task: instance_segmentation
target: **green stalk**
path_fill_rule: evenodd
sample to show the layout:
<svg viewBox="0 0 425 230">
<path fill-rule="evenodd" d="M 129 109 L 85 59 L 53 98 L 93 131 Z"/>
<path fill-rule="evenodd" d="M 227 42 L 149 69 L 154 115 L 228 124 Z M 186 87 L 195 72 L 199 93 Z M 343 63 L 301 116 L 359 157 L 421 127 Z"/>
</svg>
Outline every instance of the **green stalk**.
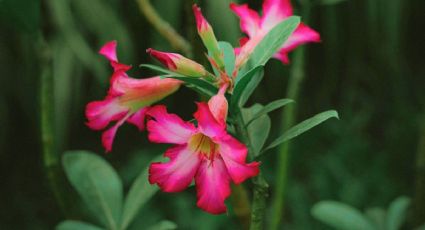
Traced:
<svg viewBox="0 0 425 230">
<path fill-rule="evenodd" d="M 44 168 L 50 187 L 62 211 L 65 213 L 65 200 L 63 197 L 64 191 L 61 190 L 61 173 L 59 161 L 60 161 L 56 146 L 56 143 L 54 131 L 54 95 L 51 54 L 48 46 L 44 39 L 42 33 L 39 34 L 37 45 L 39 56 L 39 61 L 41 70 L 40 77 L 40 123 L 41 131 L 42 153 Z"/>
<path fill-rule="evenodd" d="M 260 172 L 256 177 L 252 179 L 253 185 L 254 185 L 253 192 L 253 199 L 252 204 L 251 215 L 250 230 L 258 230 L 263 229 L 264 221 L 264 217 L 266 206 L 266 199 L 268 196 L 268 185 L 266 181 Z M 237 128 L 238 135 L 242 138 L 244 142 L 247 146 L 250 157 L 252 160 L 252 155 L 253 151 L 252 148 L 252 144 L 247 131 L 245 123 L 242 116 L 241 112 L 239 110 L 236 118 Z"/>
<path fill-rule="evenodd" d="M 288 178 L 289 156 L 290 142 L 285 142 L 280 146 L 278 150 L 278 154 L 276 178 L 276 190 L 273 202 L 274 205 L 272 215 L 271 229 L 274 230 L 278 229 L 281 220 L 283 216 L 285 202 L 286 190 L 286 186 Z M 288 88 L 286 97 L 293 99 L 297 101 L 301 84 L 305 74 L 304 71 L 304 57 L 305 51 L 304 47 L 300 47 L 294 52 L 293 65 L 290 75 L 289 80 Z M 286 107 L 281 116 L 283 120 L 282 123 L 281 129 L 285 130 L 294 125 L 296 114 L 296 106 L 292 104 Z"/>
</svg>

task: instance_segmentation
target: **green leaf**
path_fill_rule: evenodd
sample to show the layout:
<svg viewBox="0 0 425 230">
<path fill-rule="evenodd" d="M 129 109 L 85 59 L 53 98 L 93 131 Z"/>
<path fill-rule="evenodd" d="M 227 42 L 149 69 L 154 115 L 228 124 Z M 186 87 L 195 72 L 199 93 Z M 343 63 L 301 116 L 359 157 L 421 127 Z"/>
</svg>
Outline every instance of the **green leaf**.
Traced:
<svg viewBox="0 0 425 230">
<path fill-rule="evenodd" d="M 250 120 L 246 120 L 246 125 L 248 125 L 252 122 L 254 121 L 261 116 L 273 111 L 295 101 L 291 100 L 293 99 L 280 99 L 272 102 L 263 107 L 262 109 L 255 114 L 254 114 Z"/>
<path fill-rule="evenodd" d="M 123 196 L 122 191 L 123 187 L 120 179 L 111 165 L 102 158 L 95 154 L 85 151 L 70 151 L 65 153 L 62 159 L 66 175 L 73 186 L 96 217 L 109 229 L 116 229 L 120 218 L 122 206 Z"/>
<path fill-rule="evenodd" d="M 330 111 L 323 112 L 303 121 L 300 123 L 292 127 L 275 140 L 266 148 L 265 148 L 263 152 L 267 150 L 277 146 L 286 141 L 298 136 L 314 127 L 329 119 L 334 117 L 339 119 L 338 114 L 335 110 L 328 110 Z"/>
<path fill-rule="evenodd" d="M 386 218 L 386 212 L 384 209 L 375 207 L 374 208 L 370 208 L 365 211 L 365 215 L 374 225 L 376 230 L 386 230 L 385 225 L 386 227 L 386 222 L 385 224 Z"/>
<path fill-rule="evenodd" d="M 374 228 L 370 222 L 356 209 L 350 206 L 340 202 L 332 201 L 322 201 L 313 206 L 311 212 L 312 216 L 320 221 L 325 223 L 339 230 L 373 230 Z"/>
<path fill-rule="evenodd" d="M 96 226 L 81 221 L 77 221 L 67 220 L 62 222 L 58 225 L 57 225 L 55 229 L 58 230 L 103 230 L 103 228 Z"/>
<path fill-rule="evenodd" d="M 240 80 L 235 83 L 235 88 L 234 88 L 230 103 L 231 105 L 231 109 L 235 109 L 244 105 L 257 86 L 261 80 L 263 76 L 263 66 L 259 66 L 255 68 L 246 73 L 245 75 L 240 78 Z"/>
<path fill-rule="evenodd" d="M 396 230 L 400 229 L 405 219 L 407 212 L 407 210 L 410 204 L 410 198 L 402 196 L 403 197 L 399 197 L 392 202 L 389 207 L 387 213 L 386 225 L 388 230 Z"/>
<path fill-rule="evenodd" d="M 142 206 L 159 190 L 158 186 L 150 184 L 148 180 L 149 172 L 149 164 L 139 175 L 134 182 L 131 187 L 125 199 L 124 205 L 121 225 L 121 229 L 126 229 L 130 225 L 134 218 L 137 214 Z M 165 158 L 161 155 L 152 160 L 151 162 L 159 162 Z"/>
<path fill-rule="evenodd" d="M 198 92 L 210 97 L 216 94 L 218 90 L 215 86 L 207 81 L 203 80 L 202 78 L 190 77 L 185 76 L 168 70 L 154 65 L 146 64 L 142 64 L 141 67 L 145 67 L 164 74 L 167 74 L 160 77 L 167 78 L 171 78 L 183 81 L 187 84 L 187 87 L 191 88 Z"/>
<path fill-rule="evenodd" d="M 235 59 L 236 59 L 235 55 L 234 50 L 231 44 L 227 42 L 220 41 L 219 44 L 219 46 L 223 53 L 224 57 L 224 61 L 226 73 L 229 75 L 227 76 L 232 76 L 234 70 L 235 64 Z"/>
<path fill-rule="evenodd" d="M 297 16 L 292 16 L 287 19 L 281 22 L 274 27 L 260 42 L 255 48 L 248 61 L 247 67 L 250 69 L 259 66 L 265 65 L 268 60 L 281 48 L 284 43 L 295 30 L 298 26 L 300 22 L 300 18 Z"/>
<path fill-rule="evenodd" d="M 260 155 L 261 150 L 265 143 L 269 134 L 271 126 L 271 121 L 267 114 L 263 114 L 246 126 L 250 141 L 252 146 L 253 151 L 253 157 Z M 263 105 L 256 104 L 251 107 L 241 110 L 243 119 L 245 121 L 252 120 L 254 116 L 264 109 Z"/>
<path fill-rule="evenodd" d="M 148 230 L 172 230 L 177 229 L 177 225 L 173 222 L 166 220 L 162 220 L 164 221 L 161 221 L 153 226 L 149 227 Z"/>
</svg>

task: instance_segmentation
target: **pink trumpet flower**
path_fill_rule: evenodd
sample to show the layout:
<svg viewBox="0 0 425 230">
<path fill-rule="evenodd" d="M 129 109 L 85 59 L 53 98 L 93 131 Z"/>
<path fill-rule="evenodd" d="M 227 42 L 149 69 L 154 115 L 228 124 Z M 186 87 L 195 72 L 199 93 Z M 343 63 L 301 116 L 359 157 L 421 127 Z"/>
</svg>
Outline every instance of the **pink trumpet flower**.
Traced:
<svg viewBox="0 0 425 230">
<path fill-rule="evenodd" d="M 238 5 L 234 3 L 229 4 L 231 9 L 240 19 L 240 26 L 242 31 L 247 34 L 249 38 L 241 38 L 241 48 L 237 50 L 238 54 L 236 64 L 239 67 L 245 63 L 250 53 L 252 53 L 255 47 L 272 28 L 287 18 L 293 15 L 293 9 L 290 3 L 290 0 L 264 0 L 262 5 L 263 13 L 262 17 L 259 16 L 257 12 L 249 8 L 247 4 Z M 293 50 L 298 46 L 310 42 L 320 42 L 320 34 L 314 30 L 302 23 L 300 24 L 293 33 L 274 56 L 285 64 L 289 63 L 288 53 Z"/>
<path fill-rule="evenodd" d="M 148 53 L 159 61 L 170 70 L 174 72 L 179 73 L 186 76 L 193 77 L 201 77 L 207 75 L 207 72 L 204 67 L 196 62 L 176 53 L 170 53 L 158 51 L 150 48 L 145 51 Z"/>
<path fill-rule="evenodd" d="M 185 189 L 195 179 L 197 194 L 197 206 L 212 214 L 220 214 L 226 212 L 225 199 L 231 194 L 230 183 L 240 184 L 248 178 L 255 176 L 259 173 L 259 162 L 246 163 L 247 147 L 226 132 L 227 101 L 223 102 L 225 87 L 223 87 L 218 94 L 208 104 L 203 102 L 197 104 L 198 110 L 193 114 L 198 124 L 196 128 L 191 122 L 186 122 L 174 114 L 169 114 L 164 106 L 160 105 L 150 108 L 146 114 L 153 119 L 147 122 L 148 137 L 150 141 L 158 143 L 170 143 L 175 145 L 167 150 L 164 155 L 170 159 L 167 163 L 152 163 L 149 169 L 149 183 L 158 185 L 164 192 L 179 192 Z"/>
<path fill-rule="evenodd" d="M 137 79 L 131 78 L 125 73 L 132 67 L 118 62 L 116 54 L 116 41 L 111 41 L 104 45 L 99 52 L 99 53 L 107 58 L 114 70 L 113 74 L 110 81 L 111 86 L 105 99 L 100 101 L 94 101 L 87 104 L 86 109 L 87 125 L 94 130 L 101 130 L 106 128 L 112 120 L 117 122 L 102 134 L 102 143 L 107 152 L 111 151 L 114 138 L 117 130 L 125 121 L 138 127 L 139 131 L 144 129 L 144 118 L 148 106 L 164 98 L 177 90 L 182 82 L 174 79 L 162 79 L 159 77 L 154 77 L 142 79 Z"/>
</svg>

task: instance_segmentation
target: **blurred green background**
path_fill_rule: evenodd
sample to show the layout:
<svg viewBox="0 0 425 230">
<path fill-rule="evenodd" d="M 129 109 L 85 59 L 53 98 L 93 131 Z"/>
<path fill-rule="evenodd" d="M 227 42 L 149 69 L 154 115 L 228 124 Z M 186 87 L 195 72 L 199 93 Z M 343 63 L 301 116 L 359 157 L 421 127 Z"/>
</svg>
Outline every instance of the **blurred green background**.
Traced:
<svg viewBox="0 0 425 230">
<path fill-rule="evenodd" d="M 310 0 L 310 15 L 308 24 L 321 33 L 323 43 L 306 45 L 306 73 L 297 102 L 298 110 L 296 120 L 300 121 L 324 110 L 335 109 L 339 112 L 341 120 L 331 120 L 296 139 L 291 147 L 290 170 L 284 225 L 292 229 L 329 229 L 311 217 L 310 210 L 316 202 L 327 199 L 338 200 L 363 210 L 369 207 L 386 207 L 396 197 L 403 195 L 413 198 L 408 214 L 406 230 L 425 222 L 425 162 L 425 135 L 425 0 Z M 63 175 L 62 179 L 67 197 L 72 200 L 73 208 L 65 213 L 61 212 L 51 192 L 44 172 L 41 149 L 39 95 L 42 52 L 40 48 L 40 33 L 42 33 L 50 54 L 54 81 L 55 134 L 58 155 L 67 150 L 85 149 L 100 153 L 118 170 L 127 188 L 135 177 L 155 155 L 160 154 L 164 148 L 151 145 L 146 141 L 146 134 L 138 132 L 134 126 L 124 125 L 119 131 L 111 154 L 105 155 L 100 140 L 100 132 L 94 132 L 85 126 L 84 108 L 88 102 L 105 97 L 111 70 L 107 62 L 95 52 L 107 41 L 118 40 L 118 56 L 123 63 L 132 64 L 131 77 L 146 77 L 154 74 L 137 66 L 141 63 L 153 62 L 144 51 L 150 47 L 161 50 L 173 50 L 146 20 L 134 0 L 0 0 L 0 148 L 1 196 L 0 229 L 51 229 L 64 218 L 87 220 L 87 216 L 78 197 Z M 178 194 L 159 193 L 142 209 L 133 229 L 142 229 L 164 219 L 172 220 L 182 229 L 238 229 L 238 223 L 232 214 L 216 216 L 206 214 L 197 208 L 194 188 Z M 195 57 L 204 58 L 191 11 L 192 0 L 151 0 L 152 4 L 167 21 L 192 44 Z M 235 46 L 240 36 L 238 20 L 228 8 L 229 0 L 202 0 L 197 2 L 202 8 L 213 27 L 219 40 L 227 40 Z M 285 96 L 291 65 L 284 66 L 274 59 L 266 68 L 266 76 L 250 102 L 268 102 Z M 183 87 L 178 93 L 164 100 L 171 110 L 189 120 L 195 108 L 193 101 L 199 100 L 197 94 Z M 274 172 L 279 165 L 273 164 L 276 154 L 270 153 L 263 160 L 262 169 L 271 186 L 270 192 L 273 196 Z M 261 8 L 261 0 L 241 1 L 257 9 Z M 280 112 L 274 112 L 271 119 L 277 125 L 280 121 Z M 304 10 L 301 3 L 292 0 L 297 12 Z M 276 135 L 279 126 L 275 125 L 271 135 Z"/>
</svg>

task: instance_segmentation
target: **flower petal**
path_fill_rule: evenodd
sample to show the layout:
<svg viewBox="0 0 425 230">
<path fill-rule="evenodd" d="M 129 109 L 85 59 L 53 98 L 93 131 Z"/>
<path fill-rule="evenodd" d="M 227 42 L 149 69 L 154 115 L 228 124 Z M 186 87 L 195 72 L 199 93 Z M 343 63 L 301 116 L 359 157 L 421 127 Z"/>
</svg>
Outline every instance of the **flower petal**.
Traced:
<svg viewBox="0 0 425 230">
<path fill-rule="evenodd" d="M 225 134 L 226 125 L 225 123 L 223 124 L 217 121 L 210 110 L 208 104 L 204 102 L 199 102 L 201 103 L 197 103 L 198 109 L 194 114 L 195 119 L 198 121 L 198 128 L 201 132 L 209 137 L 214 138 L 222 135 Z"/>
<path fill-rule="evenodd" d="M 257 12 L 249 8 L 247 4 L 238 5 L 234 3 L 230 3 L 230 8 L 240 19 L 240 24 L 241 30 L 249 36 L 251 37 L 255 35 L 259 29 L 260 23 L 260 18 Z"/>
<path fill-rule="evenodd" d="M 300 45 L 310 42 L 319 42 L 321 41 L 320 34 L 314 30 L 302 23 L 300 23 L 300 24 L 294 32 L 283 45 L 279 52 L 274 55 L 274 57 L 280 60 L 284 63 L 287 64 L 289 61 L 287 54 L 291 51 L 293 50 Z"/>
<path fill-rule="evenodd" d="M 248 164 L 246 163 L 247 149 L 245 145 L 244 145 L 236 139 L 231 136 L 227 134 L 227 135 L 223 136 L 220 140 L 216 141 L 219 146 L 219 152 L 225 164 L 229 174 L 235 184 L 239 184 L 248 178 L 255 176 L 259 173 L 259 162 L 253 162 Z"/>
<path fill-rule="evenodd" d="M 216 157 L 215 159 L 211 160 L 207 158 L 203 159 L 200 165 L 197 173 L 195 177 L 196 186 L 197 190 L 197 206 L 206 211 L 212 214 L 220 214 L 226 212 L 226 207 L 224 203 L 225 199 L 229 196 L 231 192 L 230 187 L 230 178 L 225 165 L 220 157 Z"/>
<path fill-rule="evenodd" d="M 129 109 L 126 107 L 120 105 L 117 99 L 111 98 L 110 99 L 106 99 L 102 101 L 94 101 L 87 104 L 85 114 L 88 120 L 87 124 L 91 129 L 96 130 L 100 130 L 104 128 L 112 121 L 118 120 L 125 116 Z"/>
<path fill-rule="evenodd" d="M 293 10 L 289 0 L 264 0 L 263 5 L 263 16 L 261 20 L 261 28 L 264 30 L 268 31 L 270 30 L 279 23 L 286 18 L 292 15 L 293 15 Z"/>
<path fill-rule="evenodd" d="M 122 118 L 113 126 L 107 130 L 103 132 L 102 137 L 102 144 L 107 152 L 109 152 L 112 150 L 112 146 L 117 130 L 127 119 L 129 115 L 128 113 L 127 115 Z"/>
<path fill-rule="evenodd" d="M 225 95 L 224 95 L 227 89 L 227 84 L 226 84 L 222 86 L 221 86 L 219 91 L 217 94 L 210 98 L 209 102 L 208 100 L 208 105 L 211 112 L 215 118 L 218 122 L 225 125 L 226 123 L 227 116 L 228 110 L 228 103 L 226 98 Z"/>
<path fill-rule="evenodd" d="M 149 120 L 147 123 L 148 137 L 150 141 L 158 143 L 167 143 L 182 144 L 187 143 L 189 139 L 196 130 L 192 123 L 188 122 L 184 122 L 181 118 L 174 114 L 169 114 L 167 111 L 165 106 L 161 105 L 158 105 L 151 108 L 147 111 L 147 115 L 153 118 L 155 120 Z"/>
<path fill-rule="evenodd" d="M 103 55 L 104 56 L 109 60 L 111 61 L 118 62 L 118 60 L 116 54 L 116 49 L 117 43 L 115 40 L 107 43 L 100 49 L 99 54 Z"/>
<path fill-rule="evenodd" d="M 127 119 L 127 122 L 136 126 L 141 131 L 144 129 L 145 117 L 146 112 L 148 108 L 146 107 L 141 109 L 132 115 Z"/>
<path fill-rule="evenodd" d="M 155 162 L 157 163 L 152 163 L 149 169 L 149 182 L 152 184 L 156 184 L 165 192 L 178 192 L 184 190 L 192 181 L 198 168 L 201 161 L 198 154 L 195 153 L 188 148 L 187 149 L 187 145 L 181 145 L 168 149 L 164 156 L 170 158 L 170 161 L 165 163 Z"/>
</svg>

